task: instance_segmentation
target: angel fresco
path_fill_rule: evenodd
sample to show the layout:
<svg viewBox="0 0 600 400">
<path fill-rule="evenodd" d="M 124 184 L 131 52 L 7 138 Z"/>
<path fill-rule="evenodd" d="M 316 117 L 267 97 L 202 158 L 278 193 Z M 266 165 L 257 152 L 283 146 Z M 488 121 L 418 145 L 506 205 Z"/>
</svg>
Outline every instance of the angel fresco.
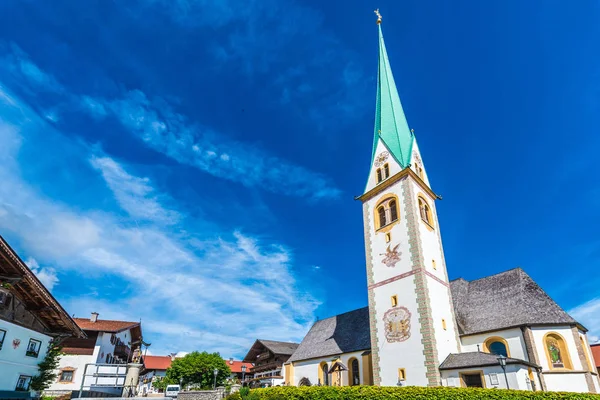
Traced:
<svg viewBox="0 0 600 400">
<path fill-rule="evenodd" d="M 401 259 L 401 257 L 400 257 L 402 253 L 398 250 L 400 246 L 399 242 L 392 250 L 390 245 L 387 246 L 386 253 L 379 254 L 384 256 L 383 260 L 382 258 L 382 263 L 391 268 L 395 267 L 396 263 L 398 263 Z"/>
</svg>

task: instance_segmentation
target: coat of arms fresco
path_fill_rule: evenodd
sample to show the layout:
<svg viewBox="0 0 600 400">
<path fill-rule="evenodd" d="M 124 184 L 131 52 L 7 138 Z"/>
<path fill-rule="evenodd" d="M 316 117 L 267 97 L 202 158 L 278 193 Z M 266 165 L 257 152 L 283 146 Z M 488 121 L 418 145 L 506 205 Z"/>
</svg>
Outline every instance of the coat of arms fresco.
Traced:
<svg viewBox="0 0 600 400">
<path fill-rule="evenodd" d="M 394 307 L 386 312 L 383 319 L 385 326 L 385 335 L 388 342 L 402 342 L 406 340 L 410 337 L 410 320 L 411 314 L 406 307 Z"/>
<path fill-rule="evenodd" d="M 385 257 L 382 259 L 382 263 L 391 268 L 395 267 L 396 263 L 398 263 L 401 259 L 400 255 L 401 257 L 402 252 L 398 251 L 400 244 L 399 242 L 392 250 L 391 245 L 387 246 L 386 253 L 379 254 Z"/>
</svg>

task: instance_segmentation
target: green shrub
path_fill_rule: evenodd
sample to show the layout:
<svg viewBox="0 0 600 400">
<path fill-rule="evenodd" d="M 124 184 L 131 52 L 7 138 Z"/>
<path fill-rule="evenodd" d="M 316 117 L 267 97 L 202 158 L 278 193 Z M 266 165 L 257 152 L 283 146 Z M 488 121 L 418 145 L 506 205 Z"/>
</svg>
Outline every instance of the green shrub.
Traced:
<svg viewBox="0 0 600 400">
<path fill-rule="evenodd" d="M 231 394 L 226 397 L 225 396 L 225 400 L 242 400 L 242 398 L 239 393 L 240 392 L 236 392 L 236 393 Z"/>
<path fill-rule="evenodd" d="M 551 392 L 539 392 L 496 389 L 456 388 L 438 387 L 434 388 L 420 387 L 388 387 L 366 386 L 342 387 L 323 387 L 313 386 L 311 387 L 278 387 L 252 390 L 250 395 L 245 399 L 252 400 L 385 400 L 391 399 L 408 400 L 476 400 L 484 399 L 497 400 L 556 400 L 560 399 L 575 400 L 600 400 L 600 395 L 573 393 Z"/>
</svg>

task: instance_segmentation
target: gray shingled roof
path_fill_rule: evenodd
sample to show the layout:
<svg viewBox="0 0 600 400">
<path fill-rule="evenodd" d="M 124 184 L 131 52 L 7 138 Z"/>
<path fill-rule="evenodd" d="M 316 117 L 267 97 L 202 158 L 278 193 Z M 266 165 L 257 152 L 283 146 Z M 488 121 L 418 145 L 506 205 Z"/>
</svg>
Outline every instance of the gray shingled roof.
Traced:
<svg viewBox="0 0 600 400">
<path fill-rule="evenodd" d="M 445 370 L 466 368 L 486 366 L 499 365 L 498 357 L 497 355 L 481 352 L 465 352 L 467 353 L 451 354 L 441 363 L 439 370 Z M 535 368 L 539 368 L 539 366 L 533 363 L 528 362 L 524 360 L 512 358 L 507 358 L 507 364 L 522 364 L 527 366 L 531 366 Z"/>
<path fill-rule="evenodd" d="M 274 354 L 287 355 L 291 355 L 295 352 L 299 345 L 298 343 L 284 342 L 265 340 L 259 339 L 258 341 L 261 343 Z"/>
<path fill-rule="evenodd" d="M 577 322 L 570 316 L 556 303 L 519 267 L 505 272 L 469 282 L 461 278 L 450 282 L 456 316 L 460 334 L 472 334 L 503 329 L 516 326 L 542 324 L 576 324 Z"/>
<path fill-rule="evenodd" d="M 369 315 L 368 307 L 364 307 L 356 310 L 318 321 L 314 324 L 288 362 L 303 360 L 345 353 L 370 349 L 371 345 L 370 338 Z"/>
</svg>

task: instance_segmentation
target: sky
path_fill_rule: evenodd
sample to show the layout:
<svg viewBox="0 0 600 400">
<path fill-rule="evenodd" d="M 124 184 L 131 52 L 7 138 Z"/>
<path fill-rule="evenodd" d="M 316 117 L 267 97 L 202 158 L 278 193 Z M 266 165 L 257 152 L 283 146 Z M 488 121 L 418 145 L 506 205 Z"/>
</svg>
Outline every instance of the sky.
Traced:
<svg viewBox="0 0 600 400">
<path fill-rule="evenodd" d="M 596 0 L 519 2 L 383 0 L 310 1 L 282 0 L 192 0 L 56 1 L 10 0 L 0 2 L 0 232 L 72 316 L 87 317 L 94 310 L 104 319 L 140 320 L 152 354 L 199 350 L 218 351 L 225 357 L 243 357 L 256 338 L 300 341 L 314 321 L 367 305 L 361 204 L 353 199 L 363 191 L 371 157 L 377 73 L 377 31 L 373 9 L 380 8 L 388 53 L 408 123 L 414 129 L 433 190 L 442 196 L 437 209 L 450 278 L 476 279 L 520 266 L 565 309 L 589 329 L 592 342 L 600 338 L 600 275 L 599 194 L 600 58 L 598 51 L 600 4 Z"/>
</svg>

